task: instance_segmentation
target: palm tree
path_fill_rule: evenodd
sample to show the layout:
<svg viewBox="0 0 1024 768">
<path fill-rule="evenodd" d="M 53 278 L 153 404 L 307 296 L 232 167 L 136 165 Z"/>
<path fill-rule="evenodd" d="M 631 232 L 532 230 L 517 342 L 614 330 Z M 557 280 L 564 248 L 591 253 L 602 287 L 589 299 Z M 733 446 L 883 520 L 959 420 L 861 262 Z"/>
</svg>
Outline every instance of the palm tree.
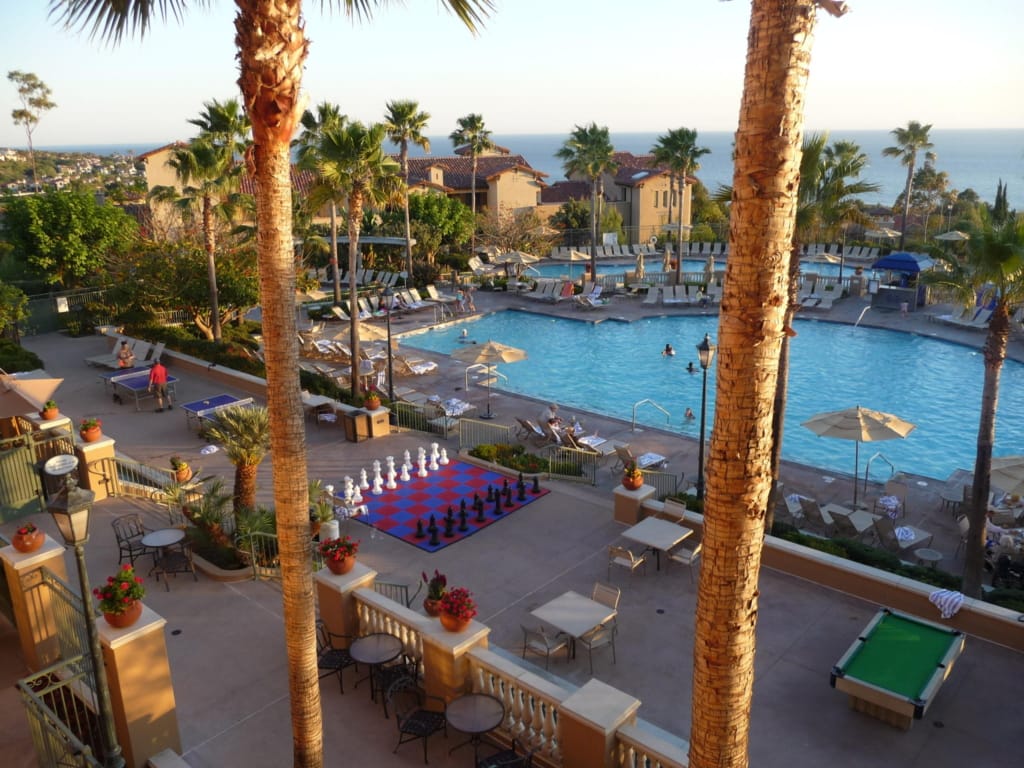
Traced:
<svg viewBox="0 0 1024 768">
<path fill-rule="evenodd" d="M 358 287 L 354 277 L 358 268 L 359 238 L 365 208 L 381 206 L 393 202 L 404 186 L 399 174 L 400 165 L 384 151 L 383 142 L 386 136 L 386 127 L 380 123 L 367 126 L 357 121 L 324 131 L 319 145 L 317 167 L 320 179 L 309 195 L 311 204 L 342 194 L 347 202 L 347 219 L 349 243 L 350 343 L 352 370 L 352 397 L 358 402 L 360 398 L 361 382 L 359 374 L 359 328 Z"/>
<path fill-rule="evenodd" d="M 563 162 L 563 167 L 568 176 L 577 175 L 590 179 L 591 186 L 591 279 L 596 278 L 597 272 L 596 248 L 598 241 L 598 207 L 603 196 L 603 176 L 607 173 L 614 173 L 618 167 L 614 159 L 614 150 L 607 126 L 599 127 L 593 122 L 585 127 L 577 125 L 555 156 Z"/>
<path fill-rule="evenodd" d="M 270 448 L 270 435 L 269 412 L 266 407 L 234 407 L 218 412 L 217 417 L 207 429 L 207 437 L 222 445 L 228 458 L 235 467 L 234 489 L 232 498 L 235 515 L 244 509 L 254 509 L 256 505 L 256 479 L 259 465 Z"/>
<path fill-rule="evenodd" d="M 710 153 L 711 149 L 697 146 L 697 131 L 693 129 L 681 128 L 669 132 L 670 145 L 673 149 L 673 156 L 671 165 L 679 177 L 678 187 L 680 193 L 678 215 L 679 256 L 676 262 L 676 283 L 680 283 L 683 252 L 682 248 L 683 234 L 683 220 L 685 193 L 687 184 L 687 177 L 697 172 L 700 168 L 699 158 Z"/>
<path fill-rule="evenodd" d="M 468 147 L 471 157 L 471 209 L 474 221 L 474 228 L 471 237 L 471 251 L 475 252 L 476 220 L 476 188 L 478 161 L 480 155 L 493 148 L 494 144 L 490 137 L 492 132 L 486 129 L 481 115 L 472 113 L 457 120 L 458 128 L 451 133 L 449 137 L 456 150 L 461 147 Z"/>
<path fill-rule="evenodd" d="M 300 118 L 302 73 L 308 48 L 300 2 L 263 2 L 236 0 L 235 38 L 240 72 L 239 83 L 246 112 L 252 122 L 254 144 L 249 155 L 257 188 L 258 264 L 260 275 L 272 455 L 274 460 L 274 494 L 282 575 L 283 621 L 289 669 L 289 691 L 293 738 L 293 763 L 296 768 L 322 768 L 322 725 L 317 664 L 313 577 L 309 568 L 310 544 L 305 486 L 307 475 L 295 311 L 295 270 L 291 226 L 290 140 Z M 154 16 L 180 18 L 188 4 L 182 0 L 50 0 L 60 25 L 90 29 L 91 35 L 117 44 L 126 33 L 145 34 Z M 492 7 L 491 0 L 444 0 L 447 7 L 472 31 Z M 367 0 L 338 0 L 347 13 L 363 18 L 370 15 L 371 5 Z"/>
<path fill-rule="evenodd" d="M 899 246 L 900 251 L 905 247 L 905 241 L 913 183 L 914 173 L 918 152 L 924 150 L 926 160 L 934 161 L 936 155 L 930 151 L 933 145 L 928 138 L 932 125 L 922 125 L 916 121 L 909 121 L 906 128 L 897 128 L 889 132 L 895 137 L 897 144 L 883 149 L 882 156 L 898 158 L 903 165 L 907 167 L 907 175 L 903 197 L 903 213 Z"/>
<path fill-rule="evenodd" d="M 302 131 L 297 139 L 292 141 L 292 146 L 298 148 L 298 163 L 300 167 L 312 170 L 316 169 L 318 147 L 324 131 L 328 129 L 342 127 L 347 120 L 347 116 L 341 113 L 338 106 L 323 101 L 318 107 L 315 114 L 309 110 L 305 110 L 301 119 Z M 328 202 L 330 207 L 330 262 L 333 272 L 334 304 L 339 307 L 342 303 L 341 294 L 341 278 L 338 254 L 337 199 L 332 197 Z"/>
<path fill-rule="evenodd" d="M 966 260 L 962 261 L 955 255 L 943 253 L 937 255 L 946 269 L 923 273 L 924 281 L 950 289 L 965 306 L 973 307 L 980 294 L 982 305 L 994 305 L 982 351 L 984 359 L 984 375 L 971 500 L 967 512 L 970 522 L 961 592 L 970 597 L 981 598 L 991 465 L 1001 372 L 1006 355 L 1012 308 L 1024 302 L 1024 220 L 1011 220 L 999 226 L 986 221 L 982 230 L 973 232 L 968 243 Z"/>
<path fill-rule="evenodd" d="M 385 125 L 388 137 L 392 142 L 399 145 L 400 152 L 399 157 L 401 172 L 405 185 L 403 197 L 406 246 L 406 265 L 407 279 L 411 281 L 413 270 L 408 186 L 409 184 L 408 151 L 410 143 L 420 147 L 426 152 L 430 151 L 430 141 L 423 133 L 431 114 L 419 110 L 418 102 L 410 100 L 389 101 L 386 106 Z M 475 171 L 473 181 L 475 185 Z"/>
<path fill-rule="evenodd" d="M 715 420 L 709 457 L 704 512 L 704 547 L 706 567 L 700 573 L 695 634 L 689 763 L 692 768 L 742 768 L 748 764 L 749 718 L 752 696 L 759 571 L 763 538 L 763 515 L 770 486 L 771 422 L 786 311 L 790 251 L 796 213 L 803 113 L 813 28 L 818 3 L 838 16 L 843 5 L 822 0 L 753 0 L 740 120 L 736 136 L 729 259 L 720 316 Z"/>
</svg>

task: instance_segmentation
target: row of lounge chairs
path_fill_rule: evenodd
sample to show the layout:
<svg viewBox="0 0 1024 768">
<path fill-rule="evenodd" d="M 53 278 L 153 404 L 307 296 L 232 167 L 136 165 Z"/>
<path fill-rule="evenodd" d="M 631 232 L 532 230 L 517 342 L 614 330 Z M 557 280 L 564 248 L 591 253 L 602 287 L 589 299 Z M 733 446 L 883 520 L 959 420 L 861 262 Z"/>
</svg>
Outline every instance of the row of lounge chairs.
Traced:
<svg viewBox="0 0 1024 768">
<path fill-rule="evenodd" d="M 522 293 L 521 297 L 529 299 L 556 303 L 573 298 L 575 289 L 573 281 L 554 279 L 541 279 L 536 281 L 534 290 Z"/>
<path fill-rule="evenodd" d="M 987 329 L 989 321 L 993 313 L 993 309 L 989 308 L 971 306 L 973 307 L 963 308 L 960 313 L 949 315 L 933 315 L 935 319 L 946 324 L 963 328 L 978 329 Z M 1017 317 L 1020 313 L 1019 309 L 1013 317 Z"/>
<path fill-rule="evenodd" d="M 835 300 L 841 292 L 835 285 L 826 285 L 819 291 L 816 284 L 811 284 L 808 291 L 806 286 L 798 295 L 798 298 L 802 307 L 808 309 L 830 310 Z"/>
<path fill-rule="evenodd" d="M 372 269 L 362 269 L 355 272 L 356 284 L 364 286 L 374 284 L 380 285 L 382 287 L 394 287 L 399 279 L 406 280 L 407 275 L 404 271 L 395 273 L 384 270 L 376 271 Z M 340 280 L 343 285 L 351 285 L 350 273 L 345 273 Z"/>
<path fill-rule="evenodd" d="M 653 286 L 649 289 L 642 303 L 649 305 L 657 305 L 660 301 L 663 306 L 706 306 L 721 300 L 721 286 L 709 285 L 706 293 L 696 286 L 682 285 Z"/>
<path fill-rule="evenodd" d="M 892 552 L 899 554 L 928 546 L 933 534 L 902 522 L 898 527 L 888 514 L 876 514 L 861 510 L 854 510 L 835 504 L 820 505 L 815 499 L 791 495 L 785 498 L 786 507 L 798 527 L 815 535 L 841 538 L 864 542 L 871 541 Z"/>
<path fill-rule="evenodd" d="M 120 335 L 115 335 L 113 348 L 110 353 L 85 358 L 85 362 L 89 365 L 102 368 L 117 369 L 121 367 L 118 355 L 120 349 L 121 341 L 127 341 L 130 348 L 135 357 L 132 368 L 144 368 L 151 367 L 162 354 L 165 348 L 165 342 L 160 342 L 155 344 Z"/>
<path fill-rule="evenodd" d="M 597 258 L 633 258 L 639 255 L 650 256 L 657 255 L 658 251 L 648 244 L 637 244 L 635 245 L 613 245 L 599 246 L 595 249 Z M 551 260 L 564 261 L 573 259 L 573 252 L 590 256 L 590 246 L 575 248 L 560 246 L 551 249 L 550 256 Z"/>
</svg>

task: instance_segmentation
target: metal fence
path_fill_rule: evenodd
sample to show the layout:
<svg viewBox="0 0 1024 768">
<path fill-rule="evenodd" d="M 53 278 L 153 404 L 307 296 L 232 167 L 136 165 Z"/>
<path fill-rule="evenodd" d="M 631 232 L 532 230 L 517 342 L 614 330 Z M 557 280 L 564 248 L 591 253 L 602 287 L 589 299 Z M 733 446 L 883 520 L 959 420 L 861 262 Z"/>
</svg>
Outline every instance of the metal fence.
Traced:
<svg viewBox="0 0 1024 768">
<path fill-rule="evenodd" d="M 642 470 L 644 484 L 656 488 L 655 498 L 662 501 L 666 496 L 678 493 L 683 481 L 683 475 L 676 476 L 675 474 L 654 470 Z"/>
<path fill-rule="evenodd" d="M 511 428 L 506 425 L 496 424 L 492 421 L 487 421 L 465 418 L 460 420 L 459 429 L 459 450 L 469 450 L 479 445 L 513 444 Z"/>
<path fill-rule="evenodd" d="M 17 687 L 25 707 L 39 766 L 43 768 L 102 768 L 103 763 L 95 757 L 93 745 L 100 745 L 99 724 L 94 705 L 90 707 L 78 697 L 86 687 L 88 674 L 82 670 L 81 657 L 62 661 L 18 682 Z"/>
<path fill-rule="evenodd" d="M 549 457 L 550 466 L 549 473 L 551 478 L 576 482 L 587 482 L 595 486 L 597 482 L 598 461 L 601 457 L 593 452 L 583 451 L 569 447 L 558 446 L 552 448 Z"/>
<path fill-rule="evenodd" d="M 253 532 L 245 535 L 244 540 L 238 542 L 238 550 L 246 564 L 252 571 L 254 580 L 266 579 L 277 580 L 281 578 L 280 554 L 278 536 L 274 533 Z M 314 542 L 310 547 L 310 566 L 312 571 L 318 571 L 324 567 L 323 558 Z"/>
</svg>

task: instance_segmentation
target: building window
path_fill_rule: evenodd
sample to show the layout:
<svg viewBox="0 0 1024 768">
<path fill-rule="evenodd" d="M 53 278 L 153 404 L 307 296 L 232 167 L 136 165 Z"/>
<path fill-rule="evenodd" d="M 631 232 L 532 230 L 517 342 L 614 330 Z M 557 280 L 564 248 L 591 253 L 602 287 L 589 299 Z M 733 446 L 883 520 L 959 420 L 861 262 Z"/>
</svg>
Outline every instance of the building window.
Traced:
<svg viewBox="0 0 1024 768">
<path fill-rule="evenodd" d="M 668 193 L 669 192 L 665 191 L 661 194 L 663 194 L 663 207 L 668 207 Z"/>
<path fill-rule="evenodd" d="M 659 195 L 657 191 L 654 192 L 653 200 L 654 206 L 653 206 L 656 210 L 659 206 Z"/>
</svg>

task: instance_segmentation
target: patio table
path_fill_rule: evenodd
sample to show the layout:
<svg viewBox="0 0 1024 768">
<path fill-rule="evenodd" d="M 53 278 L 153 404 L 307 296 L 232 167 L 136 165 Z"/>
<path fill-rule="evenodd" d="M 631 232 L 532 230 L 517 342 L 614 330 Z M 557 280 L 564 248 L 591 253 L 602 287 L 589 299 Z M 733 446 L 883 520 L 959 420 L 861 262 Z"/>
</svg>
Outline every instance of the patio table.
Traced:
<svg viewBox="0 0 1024 768">
<path fill-rule="evenodd" d="M 446 707 L 446 718 L 448 723 L 458 730 L 470 735 L 469 739 L 451 748 L 449 754 L 464 746 L 472 744 L 474 753 L 474 766 L 478 761 L 478 749 L 484 735 L 499 726 L 504 718 L 505 710 L 501 701 L 495 697 L 485 693 L 469 693 L 452 700 Z"/>
<path fill-rule="evenodd" d="M 609 621 L 617 615 L 617 610 L 573 591 L 569 591 L 533 610 L 531 614 L 570 636 L 574 641 L 591 630 Z M 575 641 L 571 648 L 574 656 L 575 648 Z"/>
<path fill-rule="evenodd" d="M 656 569 L 660 571 L 660 555 L 662 551 L 667 552 L 694 533 L 693 529 L 682 526 L 674 522 L 653 517 L 649 517 L 622 532 L 623 537 L 642 544 L 656 554 Z"/>
</svg>

